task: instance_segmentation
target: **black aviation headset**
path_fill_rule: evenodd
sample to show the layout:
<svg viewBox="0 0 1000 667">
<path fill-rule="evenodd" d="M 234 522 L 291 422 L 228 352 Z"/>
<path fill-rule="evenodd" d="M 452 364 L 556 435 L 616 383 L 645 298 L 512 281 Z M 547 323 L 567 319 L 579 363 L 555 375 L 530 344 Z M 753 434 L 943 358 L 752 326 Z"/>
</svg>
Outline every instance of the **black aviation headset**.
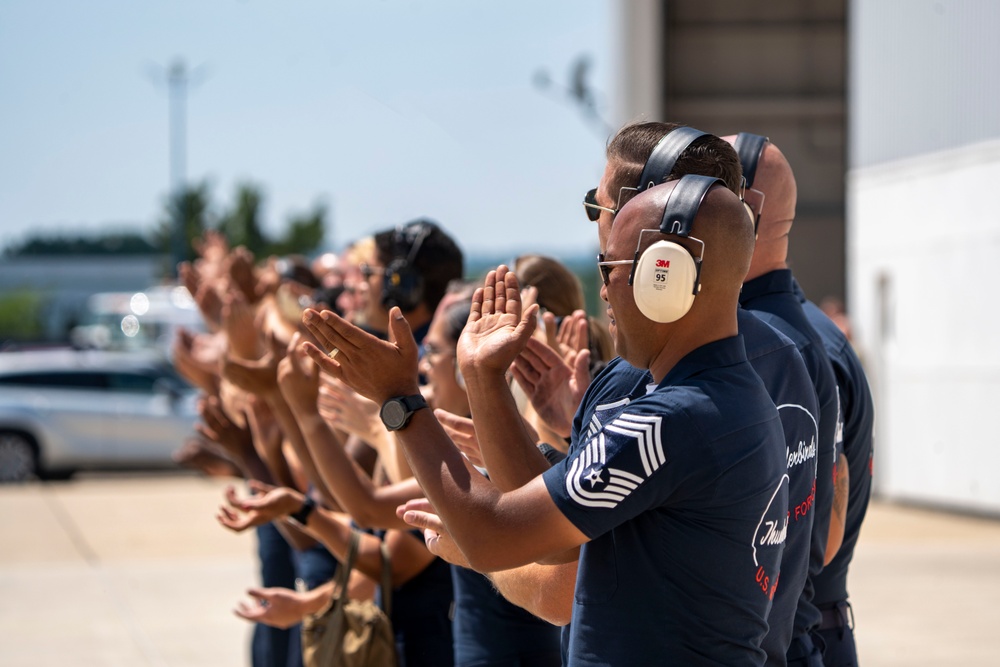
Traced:
<svg viewBox="0 0 1000 667">
<path fill-rule="evenodd" d="M 385 269 L 381 299 L 381 304 L 387 310 L 397 305 L 404 313 L 416 309 L 422 301 L 424 292 L 424 280 L 414 263 L 425 239 L 432 233 L 436 226 L 430 221 L 419 219 L 396 228 L 393 236 L 394 258 Z"/>
</svg>

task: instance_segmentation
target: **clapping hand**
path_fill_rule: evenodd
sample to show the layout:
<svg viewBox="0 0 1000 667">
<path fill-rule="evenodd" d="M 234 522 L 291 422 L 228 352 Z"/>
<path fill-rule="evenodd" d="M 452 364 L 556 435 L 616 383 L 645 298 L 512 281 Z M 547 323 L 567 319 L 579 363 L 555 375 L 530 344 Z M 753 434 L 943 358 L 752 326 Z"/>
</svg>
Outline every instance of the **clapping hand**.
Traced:
<svg viewBox="0 0 1000 667">
<path fill-rule="evenodd" d="M 323 371 L 342 381 L 363 396 L 381 405 L 389 398 L 417 394 L 419 390 L 417 367 L 418 349 L 409 326 L 398 307 L 393 307 L 389 313 L 389 341 L 383 341 L 351 324 L 331 311 L 306 310 L 303 316 L 303 323 L 325 350 L 309 342 L 302 344 L 307 353 Z"/>
<path fill-rule="evenodd" d="M 533 304 L 522 310 L 520 291 L 516 276 L 502 265 L 487 275 L 483 288 L 477 289 L 473 296 L 469 319 L 458 341 L 457 354 L 461 370 L 467 381 L 481 369 L 504 374 L 532 334 L 536 326 L 537 304 Z"/>
<path fill-rule="evenodd" d="M 421 498 L 408 501 L 397 509 L 397 515 L 407 523 L 415 527 L 423 530 L 425 544 L 431 553 L 452 564 L 468 568 L 469 562 L 450 534 L 434 508 L 426 498 Z"/>
</svg>

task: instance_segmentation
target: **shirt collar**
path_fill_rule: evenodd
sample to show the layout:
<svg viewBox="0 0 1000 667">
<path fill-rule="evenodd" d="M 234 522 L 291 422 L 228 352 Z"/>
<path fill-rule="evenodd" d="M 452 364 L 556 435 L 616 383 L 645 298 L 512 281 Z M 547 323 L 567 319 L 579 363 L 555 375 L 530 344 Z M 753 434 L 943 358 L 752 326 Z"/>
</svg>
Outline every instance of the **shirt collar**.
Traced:
<svg viewBox="0 0 1000 667">
<path fill-rule="evenodd" d="M 679 384 L 686 380 L 706 370 L 735 365 L 747 361 L 743 335 L 737 335 L 712 342 L 695 349 L 683 357 L 667 374 L 659 384 L 660 387 Z"/>
<path fill-rule="evenodd" d="M 744 283 L 740 295 L 740 302 L 744 303 L 749 300 L 770 294 L 781 293 L 792 293 L 793 277 L 790 269 L 779 269 L 767 273 Z"/>
</svg>

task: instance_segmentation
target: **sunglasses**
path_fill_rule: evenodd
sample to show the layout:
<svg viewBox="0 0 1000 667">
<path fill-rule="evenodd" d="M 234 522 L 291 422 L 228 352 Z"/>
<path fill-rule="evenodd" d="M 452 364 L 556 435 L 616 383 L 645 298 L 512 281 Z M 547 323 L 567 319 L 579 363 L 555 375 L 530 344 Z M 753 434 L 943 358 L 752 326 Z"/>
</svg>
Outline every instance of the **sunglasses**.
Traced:
<svg viewBox="0 0 1000 667">
<path fill-rule="evenodd" d="M 603 252 L 597 255 L 598 261 L 597 265 L 601 274 L 604 286 L 609 284 L 612 267 L 620 265 L 632 265 L 635 263 L 636 259 L 624 260 L 615 260 L 605 261 Z"/>
<path fill-rule="evenodd" d="M 640 256 L 643 245 L 643 237 L 648 234 L 653 235 L 660 235 L 663 233 L 658 229 L 646 229 L 640 231 L 639 238 L 635 255 L 633 259 L 625 260 L 605 260 L 603 253 L 599 253 L 597 257 L 598 261 L 597 264 L 601 274 L 604 286 L 608 286 L 610 281 L 610 275 L 612 267 L 620 265 L 632 265 L 632 269 L 629 275 L 628 281 L 628 285 L 633 285 L 635 278 L 635 274 L 636 264 Z M 692 253 L 692 257 L 698 267 L 700 272 L 700 265 L 704 257 L 704 242 L 692 236 L 688 236 L 684 239 L 701 247 L 697 256 Z"/>
<path fill-rule="evenodd" d="M 599 205 L 596 199 L 597 188 L 593 188 L 586 193 L 583 203 L 588 219 L 594 222 L 598 221 L 602 211 L 610 213 L 614 217 L 622 207 L 626 203 L 622 201 L 626 196 L 630 197 L 639 191 L 637 188 L 625 186 L 619 189 L 619 193 L 617 207 L 613 209 Z"/>
<path fill-rule="evenodd" d="M 613 216 L 617 214 L 617 209 L 613 209 L 601 206 L 597 203 L 596 196 L 597 188 L 593 188 L 586 193 L 583 203 L 588 219 L 594 222 L 598 221 L 602 211 L 609 212 Z"/>
</svg>

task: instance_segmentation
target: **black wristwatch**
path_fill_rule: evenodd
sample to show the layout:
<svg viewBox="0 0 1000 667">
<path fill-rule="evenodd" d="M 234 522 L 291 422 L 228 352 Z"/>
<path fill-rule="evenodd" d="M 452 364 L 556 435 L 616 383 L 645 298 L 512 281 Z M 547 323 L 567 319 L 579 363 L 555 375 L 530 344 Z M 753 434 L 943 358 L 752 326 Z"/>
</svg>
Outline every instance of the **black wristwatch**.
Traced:
<svg viewBox="0 0 1000 667">
<path fill-rule="evenodd" d="M 408 396 L 391 398 L 384 402 L 380 411 L 380 417 L 386 428 L 390 431 L 402 430 L 408 423 L 414 412 L 428 406 L 423 396 L 418 394 Z"/>
<path fill-rule="evenodd" d="M 300 526 L 305 526 L 308 518 L 315 508 L 317 503 L 310 497 L 306 496 L 302 506 L 300 509 L 293 513 L 289 514 L 289 518 L 295 520 Z"/>
</svg>

